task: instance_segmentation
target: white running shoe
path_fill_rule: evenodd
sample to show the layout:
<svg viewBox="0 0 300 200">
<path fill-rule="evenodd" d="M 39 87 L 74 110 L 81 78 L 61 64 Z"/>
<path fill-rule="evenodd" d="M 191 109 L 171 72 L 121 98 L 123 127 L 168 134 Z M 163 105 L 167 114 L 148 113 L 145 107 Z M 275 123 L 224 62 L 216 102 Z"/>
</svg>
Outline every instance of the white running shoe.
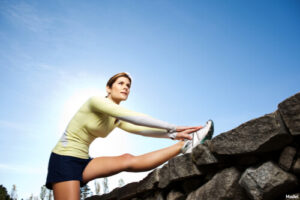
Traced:
<svg viewBox="0 0 300 200">
<path fill-rule="evenodd" d="M 193 148 L 195 148 L 197 145 L 202 144 L 207 140 L 212 138 L 214 130 L 214 125 L 212 120 L 208 120 L 206 123 L 206 125 L 201 129 L 196 132 L 192 133 L 193 140 L 186 140 L 184 145 L 181 150 L 181 151 L 183 154 L 187 153 L 191 153 Z"/>
</svg>

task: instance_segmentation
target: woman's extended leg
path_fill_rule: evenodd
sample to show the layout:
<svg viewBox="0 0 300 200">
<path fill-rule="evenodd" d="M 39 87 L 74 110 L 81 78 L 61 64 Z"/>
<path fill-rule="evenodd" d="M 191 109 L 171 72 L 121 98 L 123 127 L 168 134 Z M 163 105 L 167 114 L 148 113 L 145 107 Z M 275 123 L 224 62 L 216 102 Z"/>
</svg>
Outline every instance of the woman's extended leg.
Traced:
<svg viewBox="0 0 300 200">
<path fill-rule="evenodd" d="M 74 181 L 67 181 L 55 183 L 53 185 L 54 199 L 57 200 L 79 200 L 80 198 L 80 182 L 78 181 L 72 180 Z"/>
<path fill-rule="evenodd" d="M 120 156 L 108 157 L 99 157 L 92 160 L 87 166 L 84 170 L 83 175 L 83 181 L 88 182 L 96 178 L 105 177 L 116 174 L 122 171 L 136 172 L 147 171 L 156 167 L 162 164 L 170 159 L 175 156 L 179 154 L 184 143 L 185 142 L 181 141 L 171 146 L 166 148 L 165 148 L 152 152 L 138 156 L 134 156 L 129 154 L 125 154 Z"/>
</svg>

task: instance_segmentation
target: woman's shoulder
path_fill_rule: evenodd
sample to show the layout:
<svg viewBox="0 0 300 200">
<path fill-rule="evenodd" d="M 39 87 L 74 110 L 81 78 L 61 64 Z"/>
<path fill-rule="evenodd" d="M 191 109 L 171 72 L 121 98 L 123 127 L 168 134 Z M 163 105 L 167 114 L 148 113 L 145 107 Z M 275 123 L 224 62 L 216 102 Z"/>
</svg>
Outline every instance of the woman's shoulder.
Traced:
<svg viewBox="0 0 300 200">
<path fill-rule="evenodd" d="M 98 106 L 102 104 L 112 104 L 112 101 L 107 98 L 103 96 L 91 96 L 87 101 L 86 103 L 92 105 Z"/>
<path fill-rule="evenodd" d="M 98 95 L 95 95 L 90 97 L 89 96 L 88 101 L 100 101 L 107 102 L 108 100 L 106 97 Z"/>
</svg>

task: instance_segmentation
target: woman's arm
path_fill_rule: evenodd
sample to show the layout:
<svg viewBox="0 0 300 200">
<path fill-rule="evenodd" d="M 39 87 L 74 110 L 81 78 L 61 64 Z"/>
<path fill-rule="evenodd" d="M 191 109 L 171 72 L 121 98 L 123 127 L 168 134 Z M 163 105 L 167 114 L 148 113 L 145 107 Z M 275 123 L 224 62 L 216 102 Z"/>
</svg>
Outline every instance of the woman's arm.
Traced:
<svg viewBox="0 0 300 200">
<path fill-rule="evenodd" d="M 118 105 L 114 103 L 110 100 L 106 98 L 102 97 L 91 97 L 89 100 L 89 104 L 90 108 L 93 112 L 97 112 L 104 113 L 121 120 L 124 121 L 137 125 L 141 126 L 145 126 L 155 128 L 164 129 L 168 132 L 171 133 L 176 132 L 176 126 L 160 120 L 158 120 L 144 114 L 132 111 L 129 110 Z"/>
<path fill-rule="evenodd" d="M 170 133 L 163 129 L 152 128 L 141 126 L 136 125 L 122 121 L 121 121 L 118 126 L 120 128 L 128 132 L 144 136 L 160 138 L 168 138 L 180 140 L 188 139 L 188 140 L 192 139 L 192 136 L 190 134 L 202 128 L 202 126 L 192 127 L 177 127 L 177 132 L 174 132 Z"/>
<path fill-rule="evenodd" d="M 163 129 L 154 128 L 150 128 L 148 127 L 135 125 L 124 121 L 120 121 L 119 125 L 117 126 L 121 129 L 125 131 L 139 135 L 150 137 L 163 138 L 170 138 L 175 139 L 177 135 L 177 132 L 167 132 L 167 130 Z"/>
</svg>

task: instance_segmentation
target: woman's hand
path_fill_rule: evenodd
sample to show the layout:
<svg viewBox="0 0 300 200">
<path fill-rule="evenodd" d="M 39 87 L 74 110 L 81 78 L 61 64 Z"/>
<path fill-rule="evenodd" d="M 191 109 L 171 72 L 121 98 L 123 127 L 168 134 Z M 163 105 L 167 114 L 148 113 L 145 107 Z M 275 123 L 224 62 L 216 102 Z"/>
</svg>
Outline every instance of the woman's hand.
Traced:
<svg viewBox="0 0 300 200">
<path fill-rule="evenodd" d="M 191 129 L 194 129 L 196 131 L 200 130 L 200 129 L 204 127 L 202 126 L 179 126 L 177 127 L 176 128 L 176 132 L 179 132 Z"/>
<path fill-rule="evenodd" d="M 202 128 L 204 127 L 202 126 L 198 126 L 190 127 L 186 126 L 176 127 L 177 134 L 175 139 L 180 140 L 188 139 L 191 140 L 192 138 L 193 137 L 189 134 L 195 132 L 201 129 Z"/>
</svg>

